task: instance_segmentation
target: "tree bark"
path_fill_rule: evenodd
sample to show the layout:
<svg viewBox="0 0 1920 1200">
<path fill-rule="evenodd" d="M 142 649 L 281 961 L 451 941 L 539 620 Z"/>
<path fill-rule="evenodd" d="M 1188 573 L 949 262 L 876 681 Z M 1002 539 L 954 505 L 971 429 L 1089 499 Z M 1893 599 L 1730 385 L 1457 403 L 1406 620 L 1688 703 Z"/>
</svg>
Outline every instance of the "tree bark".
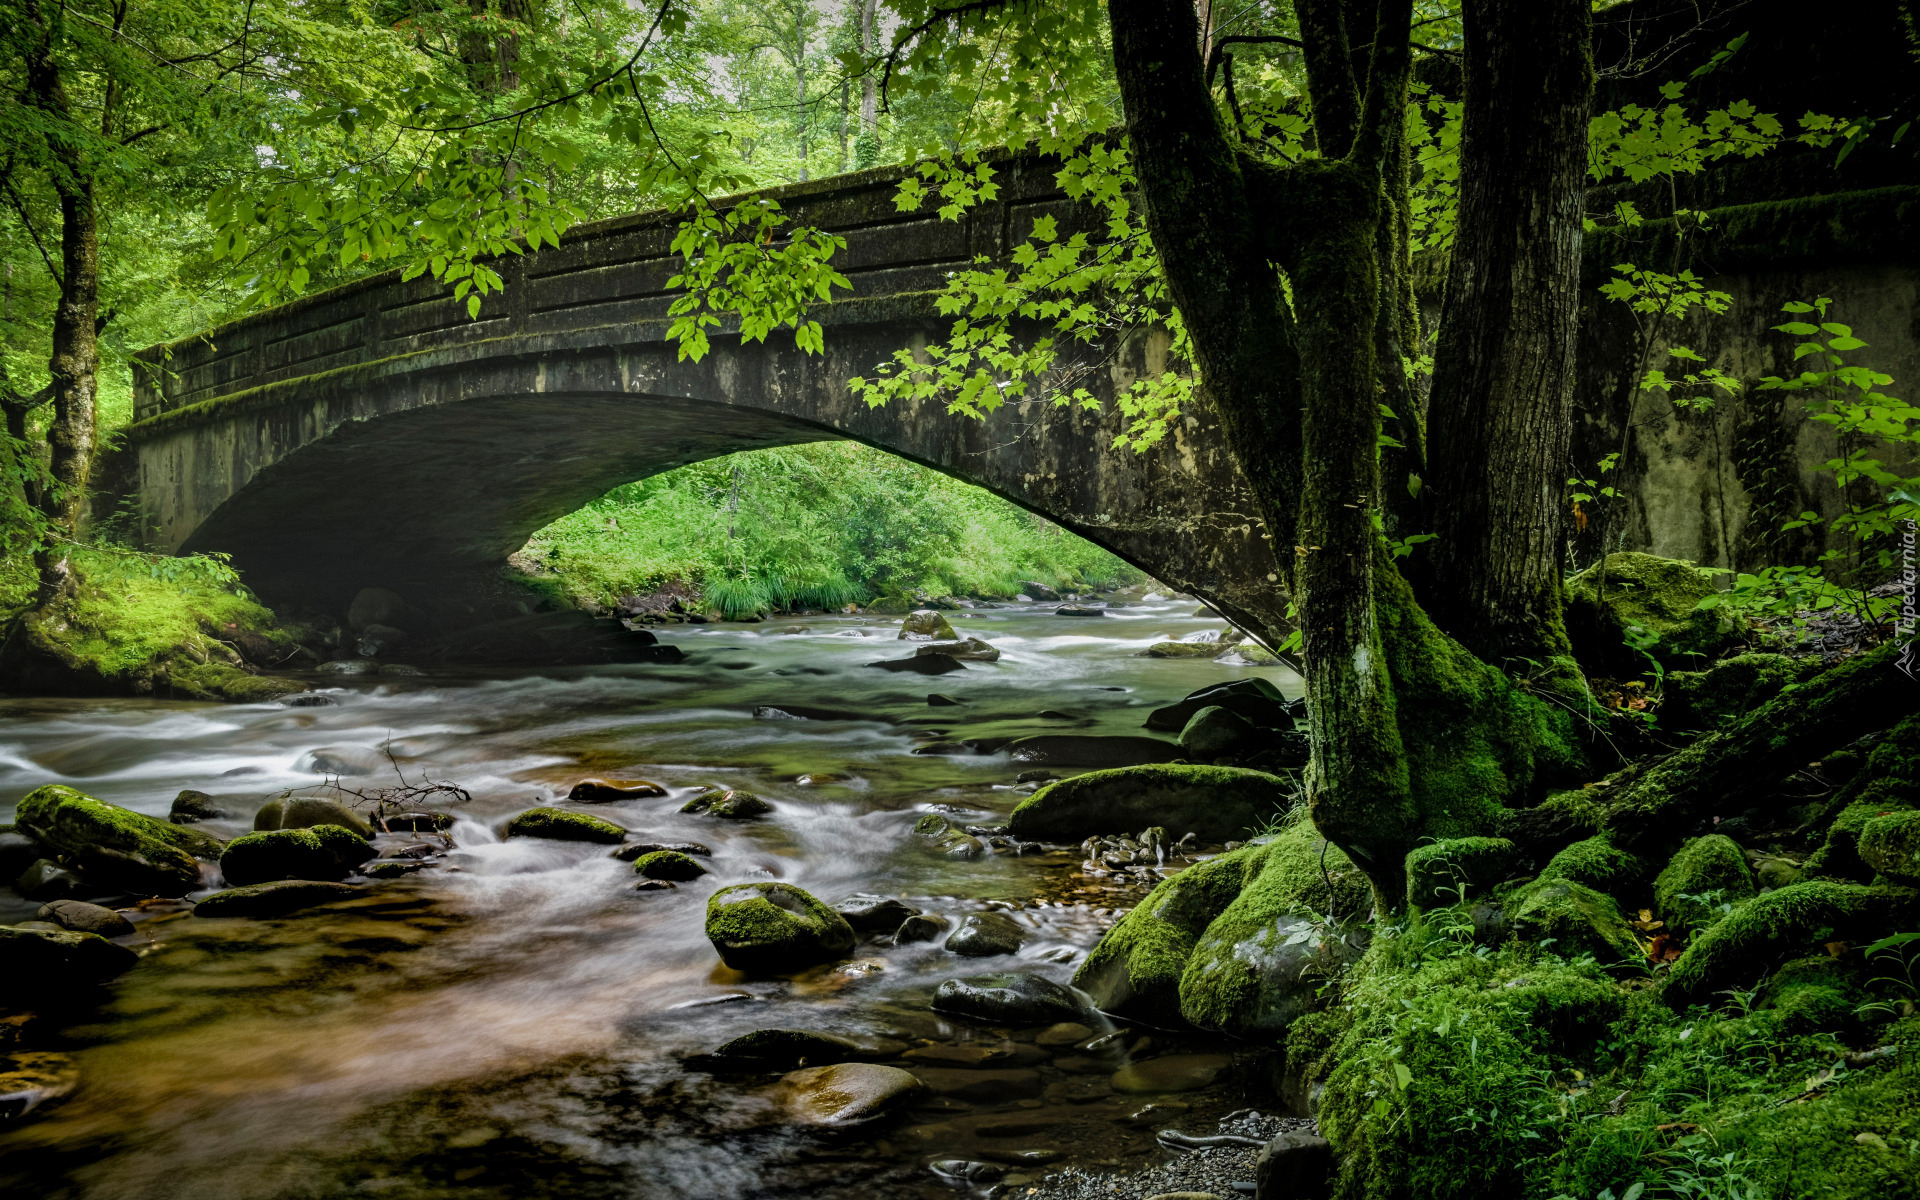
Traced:
<svg viewBox="0 0 1920 1200">
<path fill-rule="evenodd" d="M 51 332 L 50 379 L 54 409 L 48 432 L 52 486 L 42 493 L 39 506 L 54 530 L 75 537 L 88 490 L 95 441 L 98 358 L 98 246 L 92 168 L 72 139 L 50 140 L 50 175 L 60 203 L 62 276 Z M 53 123 L 70 124 L 73 118 L 51 29 L 37 0 L 27 0 L 25 13 L 37 39 L 27 63 L 27 91 L 31 103 L 42 109 Z M 70 574 L 65 555 L 49 540 L 36 553 L 42 605 L 68 588 Z"/>
<path fill-rule="evenodd" d="M 1427 424 L 1426 511 L 1435 540 L 1414 553 L 1414 573 L 1422 605 L 1437 624 L 1486 661 L 1502 665 L 1526 658 L 1544 664 L 1570 654 L 1560 615 L 1562 530 L 1569 449 L 1588 120 L 1593 82 L 1590 6 L 1586 0 L 1468 0 L 1464 7 L 1465 85 L 1457 228 L 1439 335 Z"/>
</svg>

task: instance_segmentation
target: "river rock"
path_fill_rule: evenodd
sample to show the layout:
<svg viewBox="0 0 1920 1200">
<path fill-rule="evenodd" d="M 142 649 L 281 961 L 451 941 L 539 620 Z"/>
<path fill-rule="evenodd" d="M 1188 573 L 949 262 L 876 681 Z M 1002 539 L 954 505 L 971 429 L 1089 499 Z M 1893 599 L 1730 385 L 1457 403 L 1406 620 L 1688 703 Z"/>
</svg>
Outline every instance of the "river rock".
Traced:
<svg viewBox="0 0 1920 1200">
<path fill-rule="evenodd" d="M 915 1067 L 914 1072 L 934 1095 L 975 1103 L 997 1103 L 1040 1096 L 1044 1087 L 1039 1072 L 1031 1069 L 982 1069 Z"/>
<path fill-rule="evenodd" d="M 1075 766 L 1095 768 L 1113 768 L 1155 763 L 1165 763 L 1184 756 L 1183 750 L 1175 743 L 1144 737 L 1062 734 L 1044 734 L 1017 738 L 1007 745 L 1010 760 L 1021 763 L 1043 763 L 1052 766 Z"/>
<path fill-rule="evenodd" d="M 1153 644 L 1146 650 L 1141 652 L 1141 656 L 1159 658 L 1214 658 L 1228 647 L 1217 641 L 1185 642 L 1166 641 Z"/>
<path fill-rule="evenodd" d="M 1019 581 L 1019 593 L 1029 601 L 1057 602 L 1061 599 L 1061 595 L 1056 589 L 1036 581 Z"/>
<path fill-rule="evenodd" d="M 961 641 L 947 642 L 937 642 L 917 648 L 915 652 L 916 656 L 927 656 L 937 654 L 944 654 L 957 660 L 964 661 L 997 662 L 1002 655 L 999 650 L 981 639 L 970 637 Z"/>
<path fill-rule="evenodd" d="M 363 657 L 374 658 L 398 652 L 409 640 L 409 636 L 404 630 L 389 625 L 373 624 L 360 631 L 355 648 Z M 380 674 L 388 674 L 387 668 L 383 664 Z"/>
<path fill-rule="evenodd" d="M 859 894 L 843 899 L 833 907 L 858 933 L 890 933 L 898 929 L 905 920 L 918 914 L 919 910 L 897 899 L 863 894 Z"/>
<path fill-rule="evenodd" d="M 17 1050 L 0 1056 L 0 1128 L 15 1124 L 35 1110 L 55 1102 L 71 1093 L 79 1082 L 78 1066 L 70 1055 L 53 1052 Z"/>
<path fill-rule="evenodd" d="M 829 1130 L 847 1130 L 869 1125 L 905 1107 L 925 1090 L 925 1085 L 912 1074 L 902 1069 L 866 1063 L 842 1063 L 801 1069 L 783 1076 L 776 1088 L 781 1105 L 789 1120 L 798 1125 Z"/>
<path fill-rule="evenodd" d="M 936 939 L 949 928 L 950 922 L 945 916 L 923 913 L 908 918 L 902 922 L 893 935 L 893 945 L 900 946 L 920 942 L 927 942 Z"/>
<path fill-rule="evenodd" d="M 679 811 L 686 813 L 700 813 L 724 819 L 745 819 L 760 816 L 773 811 L 771 805 L 752 793 L 740 790 L 707 791 L 689 800 Z"/>
<path fill-rule="evenodd" d="M 360 868 L 360 873 L 371 879 L 384 879 L 397 878 L 420 871 L 426 865 L 421 860 L 405 858 L 381 858 L 365 864 Z"/>
<path fill-rule="evenodd" d="M 1175 1092 L 1199 1090 L 1210 1085 L 1231 1066 L 1231 1057 L 1224 1055 L 1170 1055 L 1127 1065 L 1114 1072 L 1108 1082 L 1117 1091 L 1131 1093 Z"/>
<path fill-rule="evenodd" d="M 1062 604 L 1053 609 L 1054 615 L 1074 617 L 1096 617 L 1105 616 L 1103 609 L 1074 604 Z"/>
<path fill-rule="evenodd" d="M 354 776 L 369 775 L 390 770 L 392 763 L 385 753 L 375 748 L 358 746 L 327 746 L 310 750 L 304 758 L 304 769 L 309 772 L 330 776 Z"/>
<path fill-rule="evenodd" d="M 633 862 L 646 855 L 661 851 L 669 851 L 684 855 L 704 857 L 712 857 L 713 851 L 706 845 L 692 842 L 668 843 L 633 842 L 619 846 L 610 853 L 610 857 L 627 862 Z"/>
<path fill-rule="evenodd" d="M 1335 1163 L 1332 1145 L 1325 1139 L 1301 1129 L 1280 1134 L 1259 1151 L 1255 1161 L 1255 1200 L 1329 1200 Z"/>
<path fill-rule="evenodd" d="M 93 933 L 65 930 L 49 931 L 0 926 L 0 999 L 29 1004 L 101 984 L 131 968 L 139 960 L 135 952 Z"/>
<path fill-rule="evenodd" d="M 269 801 L 256 813 L 253 824 L 254 831 L 306 828 L 329 825 L 345 829 L 364 839 L 371 839 L 374 831 L 368 821 L 344 805 L 333 801 L 310 797 L 280 797 Z"/>
<path fill-rule="evenodd" d="M 1018 839 L 1073 843 L 1095 834 L 1118 834 L 1158 825 L 1178 834 L 1193 832 L 1203 841 L 1218 842 L 1242 836 L 1250 828 L 1261 826 L 1290 803 L 1291 789 L 1284 780 L 1263 772 L 1226 767 L 1182 765 L 1154 765 L 1090 772 L 1048 784 L 1018 805 L 1009 817 L 1009 832 Z"/>
<path fill-rule="evenodd" d="M 842 916 L 802 889 L 781 882 L 761 882 L 724 887 L 709 899 L 704 932 L 728 967 L 748 973 L 773 974 L 792 972 L 842 957 L 857 940 L 853 929 Z"/>
<path fill-rule="evenodd" d="M 631 890 L 637 892 L 662 891 L 676 890 L 678 885 L 672 881 L 661 879 L 647 879 L 643 878 L 632 885 Z"/>
<path fill-rule="evenodd" d="M 337 882 L 294 879 L 274 881 L 232 888 L 210 895 L 196 904 L 192 915 L 207 918 L 270 918 L 362 894 L 362 887 Z"/>
<path fill-rule="evenodd" d="M 322 674 L 351 677 L 356 676 L 373 676 L 379 673 L 381 665 L 376 661 L 364 658 L 332 660 L 319 664 L 315 671 Z"/>
<path fill-rule="evenodd" d="M 213 797 L 203 792 L 189 789 L 180 791 L 172 803 L 168 818 L 170 823 L 178 825 L 192 824 L 204 820 L 224 819 L 232 815 L 220 807 Z"/>
<path fill-rule="evenodd" d="M 132 934 L 135 928 L 121 913 L 105 906 L 68 899 L 59 899 L 43 905 L 35 914 L 38 919 L 51 922 L 71 931 L 97 934 L 111 939 Z"/>
<path fill-rule="evenodd" d="M 1035 1044 L 1044 1047 L 1065 1047 L 1075 1045 L 1092 1037 L 1094 1032 L 1093 1028 L 1078 1022 L 1063 1022 L 1048 1027 L 1036 1036 Z"/>
<path fill-rule="evenodd" d="M 1004 1025 L 1027 1027 L 1082 1020 L 1089 1013 L 1085 1002 L 1071 989 L 1037 974 L 1010 972 L 949 979 L 940 984 L 931 1003 L 934 1011 Z"/>
<path fill-rule="evenodd" d="M 1259 732 L 1249 721 L 1228 709 L 1218 706 L 1208 706 L 1196 712 L 1179 735 L 1179 743 L 1190 757 L 1205 761 L 1226 757 L 1237 757 L 1253 749 Z"/>
<path fill-rule="evenodd" d="M 1025 932 L 1017 923 L 1003 913 L 993 912 L 971 913 L 964 918 L 960 926 L 946 941 L 945 948 L 950 952 L 971 957 L 989 957 L 1016 953 L 1025 940 Z"/>
<path fill-rule="evenodd" d="M 605 803 L 637 799 L 656 798 L 668 796 L 668 790 L 657 783 L 641 780 L 614 780 L 591 778 L 576 783 L 569 792 L 568 800 L 585 803 Z"/>
<path fill-rule="evenodd" d="M 662 849 L 640 856 L 634 863 L 635 874 L 650 879 L 686 882 L 707 874 L 706 868 L 689 856 L 674 851 Z"/>
<path fill-rule="evenodd" d="M 361 633 L 372 627 L 385 626 L 407 629 L 420 629 L 426 624 L 424 615 L 396 593 L 382 588 L 367 587 L 357 592 L 347 608 L 347 622 L 354 632 Z"/>
<path fill-rule="evenodd" d="M 248 834 L 229 844 L 220 858 L 221 873 L 229 884 L 239 886 L 283 880 L 341 880 L 353 867 L 376 856 L 376 851 L 357 835 L 336 825 L 324 824 L 306 828 L 269 830 Z"/>
<path fill-rule="evenodd" d="M 35 861 L 45 856 L 45 852 L 35 840 L 25 834 L 18 832 L 14 825 L 0 826 L 0 879 L 11 879 L 16 877 Z"/>
<path fill-rule="evenodd" d="M 886 1038 L 852 1037 L 813 1030 L 770 1029 L 754 1031 L 731 1040 L 718 1048 L 714 1053 L 721 1057 L 742 1059 L 781 1068 L 792 1068 L 809 1064 L 841 1062 L 853 1059 L 880 1059 L 897 1057 L 907 1048 L 905 1043 Z"/>
<path fill-rule="evenodd" d="M 42 858 L 32 861 L 13 881 L 13 888 L 28 900 L 49 900 L 80 895 L 86 891 L 85 885 L 78 875 L 62 867 L 54 860 Z"/>
<path fill-rule="evenodd" d="M 866 665 L 893 672 L 910 672 L 925 675 L 939 675 L 966 669 L 964 664 L 949 654 L 941 652 L 933 652 L 900 659 L 877 661 Z"/>
<path fill-rule="evenodd" d="M 613 822 L 597 816 L 572 812 L 547 806 L 530 809 L 515 816 L 507 824 L 505 831 L 507 837 L 535 837 L 548 839 L 608 844 L 617 844 L 625 840 L 627 830 Z"/>
<path fill-rule="evenodd" d="M 954 642 L 959 640 L 958 635 L 942 613 L 929 609 L 919 609 L 906 615 L 897 638 L 903 640 Z"/>
<path fill-rule="evenodd" d="M 1200 709 L 1207 707 L 1222 707 L 1245 719 L 1258 728 L 1293 730 L 1295 717 L 1303 711 L 1303 704 L 1288 701 L 1282 692 L 1267 680 L 1255 678 L 1230 681 L 1198 689 L 1176 704 L 1153 710 L 1144 722 L 1147 729 L 1180 732 Z"/>
<path fill-rule="evenodd" d="M 21 799 L 16 819 L 19 829 L 75 866 L 91 882 L 108 889 L 150 896 L 180 896 L 201 886 L 201 872 L 196 858 L 215 858 L 221 853 L 221 841 L 208 835 L 92 798 L 71 788 L 49 784 Z"/>
</svg>

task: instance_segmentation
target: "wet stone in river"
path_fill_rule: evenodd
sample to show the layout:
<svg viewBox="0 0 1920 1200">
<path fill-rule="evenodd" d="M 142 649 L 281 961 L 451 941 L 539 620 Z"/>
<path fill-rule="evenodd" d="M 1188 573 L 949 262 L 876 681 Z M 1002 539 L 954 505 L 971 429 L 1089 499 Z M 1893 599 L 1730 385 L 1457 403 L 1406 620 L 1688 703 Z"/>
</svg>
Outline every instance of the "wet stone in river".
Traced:
<svg viewBox="0 0 1920 1200">
<path fill-rule="evenodd" d="M 60 899 L 44 905 L 35 913 L 38 919 L 51 922 L 65 929 L 113 938 L 132 934 L 135 928 L 121 913 L 103 906 L 69 899 Z"/>
<path fill-rule="evenodd" d="M 725 819 L 744 819 L 760 816 L 773 811 L 771 805 L 752 793 L 739 790 L 728 790 L 719 792 L 706 792 L 694 797 L 681 807 L 680 811 L 684 813 L 704 814 Z"/>
<path fill-rule="evenodd" d="M 1018 1027 L 1053 1024 L 1079 1019 L 1087 1014 L 1083 1000 L 1069 988 L 1037 974 L 1009 972 L 950 979 L 939 985 L 932 1002 L 933 1011 Z"/>
<path fill-rule="evenodd" d="M 893 936 L 893 944 L 898 946 L 935 940 L 951 926 L 948 918 L 938 914 L 918 914 L 903 921 Z"/>
<path fill-rule="evenodd" d="M 853 895 L 842 900 L 833 907 L 859 933 L 889 933 L 898 930 L 904 921 L 919 914 L 919 910 L 895 898 L 868 895 Z"/>
<path fill-rule="evenodd" d="M 970 913 L 954 933 L 948 937 L 944 947 L 950 952 L 971 957 L 988 957 L 1014 954 L 1019 950 L 1025 939 L 1025 932 L 1012 918 L 998 912 Z"/>
</svg>

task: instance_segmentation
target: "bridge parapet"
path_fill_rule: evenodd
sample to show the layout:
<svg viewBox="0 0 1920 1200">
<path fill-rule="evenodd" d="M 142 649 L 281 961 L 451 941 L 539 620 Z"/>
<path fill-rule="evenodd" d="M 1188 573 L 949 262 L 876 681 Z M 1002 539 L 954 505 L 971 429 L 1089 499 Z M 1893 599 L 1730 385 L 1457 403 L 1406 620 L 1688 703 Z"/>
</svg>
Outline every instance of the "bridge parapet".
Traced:
<svg viewBox="0 0 1920 1200">
<path fill-rule="evenodd" d="M 136 421 L 262 386 L 379 360 L 513 336 L 562 334 L 601 326 L 663 320 L 677 290 L 667 286 L 684 262 L 670 247 L 680 217 L 664 209 L 577 226 L 554 247 L 496 261 L 505 290 L 489 297 L 475 320 L 449 285 L 424 276 L 403 282 L 397 269 L 335 287 L 167 344 L 148 348 L 135 356 Z M 1080 211 L 1055 182 L 1059 160 L 1032 153 L 994 156 L 998 197 L 949 222 L 930 211 L 900 212 L 894 201 L 898 184 L 911 168 L 887 167 L 754 193 L 779 201 L 791 228 L 819 228 L 848 239 L 833 261 L 853 287 L 820 312 L 822 323 L 874 318 L 874 301 L 911 302 L 945 286 L 948 274 L 983 257 L 999 261 L 1031 232 L 1035 219 L 1050 214 L 1070 229 Z"/>
</svg>

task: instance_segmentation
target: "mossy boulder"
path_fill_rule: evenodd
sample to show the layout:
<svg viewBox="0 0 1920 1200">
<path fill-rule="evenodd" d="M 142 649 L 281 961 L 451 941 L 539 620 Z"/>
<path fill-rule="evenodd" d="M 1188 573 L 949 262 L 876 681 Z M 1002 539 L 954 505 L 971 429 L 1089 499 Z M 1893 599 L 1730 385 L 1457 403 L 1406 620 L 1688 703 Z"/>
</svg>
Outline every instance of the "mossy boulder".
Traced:
<svg viewBox="0 0 1920 1200">
<path fill-rule="evenodd" d="M 142 895 L 179 896 L 202 886 L 198 859 L 218 858 L 222 842 L 209 835 L 101 801 L 66 786 L 50 785 L 34 791 L 19 802 L 16 819 L 19 830 L 53 852 L 99 886 Z"/>
<path fill-rule="evenodd" d="M 1268 852 L 1266 846 L 1250 846 L 1198 863 L 1160 882 L 1155 888 L 1104 935 L 1075 974 L 1073 984 L 1088 993 L 1101 1011 L 1164 1026 L 1176 1025 L 1180 1019 L 1179 984 L 1190 955 L 1207 928 L 1238 896 L 1249 874 Z"/>
<path fill-rule="evenodd" d="M 507 837 L 527 837 L 606 844 L 616 844 L 624 841 L 627 831 L 622 827 L 602 817 L 544 806 L 530 809 L 514 816 L 507 824 L 505 831 Z"/>
<path fill-rule="evenodd" d="M 936 813 L 928 813 L 919 818 L 914 825 L 914 833 L 930 843 L 948 858 L 959 859 L 972 859 L 985 855 L 987 847 L 980 839 L 955 826 L 946 816 Z"/>
<path fill-rule="evenodd" d="M 780 882 L 761 882 L 722 888 L 708 900 L 704 932 L 729 968 L 753 974 L 790 973 L 844 956 L 856 942 L 854 930 L 840 914 L 800 888 Z"/>
<path fill-rule="evenodd" d="M 899 639 L 938 642 L 953 642 L 961 640 L 943 613 L 930 609 L 918 609 L 907 614 L 897 635 Z"/>
<path fill-rule="evenodd" d="M 705 867 L 689 855 L 669 850 L 659 850 L 641 856 L 634 863 L 634 873 L 646 878 L 682 882 L 694 880 L 708 873 Z"/>
<path fill-rule="evenodd" d="M 1280 778 L 1263 772 L 1227 767 L 1184 765 L 1150 765 L 1089 772 L 1043 786 L 1014 809 L 1009 819 L 1009 830 L 1015 837 L 1058 842 L 1077 842 L 1091 835 L 1123 833 L 1160 825 L 1176 837 L 1191 831 L 1204 841 L 1218 842 L 1241 836 L 1285 810 L 1291 801 L 1292 786 Z"/>
<path fill-rule="evenodd" d="M 1739 644 L 1742 632 L 1739 623 L 1719 609 L 1699 609 L 1699 602 L 1716 592 L 1714 573 L 1681 561 L 1638 552 L 1619 552 L 1572 578 L 1566 584 L 1566 625 L 1577 659 L 1590 674 L 1613 678 L 1633 678 L 1647 672 L 1646 660 L 1625 641 L 1630 630 L 1644 630 L 1658 637 L 1648 651 L 1669 670 L 1703 667 Z"/>
<path fill-rule="evenodd" d="M 1363 875 L 1339 849 L 1324 841 L 1305 818 L 1297 818 L 1247 860 L 1249 869 L 1244 886 L 1197 940 L 1180 976 L 1180 1011 L 1185 1020 L 1197 1026 L 1255 1038 L 1280 1035 L 1293 1020 L 1319 1005 L 1322 985 L 1337 976 L 1357 954 L 1356 943 L 1342 932 L 1347 922 L 1365 914 L 1374 896 Z"/>
<path fill-rule="evenodd" d="M 192 915 L 201 918 L 271 918 L 363 894 L 365 888 L 338 882 L 295 879 L 268 882 L 230 888 L 207 897 L 196 904 Z"/>
<path fill-rule="evenodd" d="M 1911 714 L 1887 731 L 1865 755 L 1865 761 L 1848 764 L 1852 774 L 1827 803 L 1821 818 L 1828 822 L 1827 836 L 1804 865 L 1807 876 L 1869 880 L 1875 871 L 1859 855 L 1859 839 L 1867 824 L 1885 814 L 1913 809 L 1920 796 L 1920 714 Z"/>
<path fill-rule="evenodd" d="M 703 814 L 725 819 L 746 819 L 761 816 L 773 811 L 772 806 L 756 795 L 742 790 L 723 790 L 715 789 L 697 795 L 685 803 L 679 811 L 684 813 Z"/>
<path fill-rule="evenodd" d="M 259 831 L 315 827 L 321 825 L 331 825 L 346 829 L 364 839 L 372 839 L 373 830 L 369 822 L 342 804 L 328 800 L 310 797 L 281 797 L 268 801 L 256 814 L 252 829 Z"/>
<path fill-rule="evenodd" d="M 221 872 L 229 884 L 239 886 L 283 880 L 339 881 L 357 865 L 376 856 L 373 847 L 353 833 L 336 825 L 325 824 L 307 828 L 271 830 L 248 834 L 229 843 L 220 859 Z"/>
<path fill-rule="evenodd" d="M 1818 656 L 1798 659 L 1776 654 L 1748 653 L 1724 660 L 1703 671 L 1676 671 L 1666 675 L 1663 688 L 1664 699 L 1658 711 L 1660 728 L 1677 731 L 1709 730 L 1751 713 L 1780 694 L 1785 688 L 1808 680 L 1825 668 Z"/>
<path fill-rule="evenodd" d="M 1654 881 L 1655 910 L 1667 927 L 1681 933 L 1691 933 L 1711 925 L 1720 915 L 1719 905 L 1723 903 L 1738 905 L 1756 895 L 1756 883 L 1742 850 L 1732 839 L 1715 833 L 1690 840 L 1677 852 Z"/>
<path fill-rule="evenodd" d="M 1534 942 L 1550 942 L 1555 953 L 1571 957 L 1587 952 L 1603 963 L 1629 962 L 1641 958 L 1641 949 L 1613 897 L 1572 879 L 1543 875 L 1512 895 L 1505 906 L 1514 930 Z"/>
<path fill-rule="evenodd" d="M 1770 1016 L 1778 1036 L 1795 1037 L 1824 1032 L 1842 1032 L 1859 1025 L 1858 1008 L 1867 998 L 1853 978 L 1848 966 L 1831 956 L 1824 954 L 1789 961 L 1773 972 L 1759 988 L 1753 1006 Z"/>
<path fill-rule="evenodd" d="M 169 823 L 177 825 L 192 824 L 204 820 L 226 819 L 229 815 L 212 796 L 200 791 L 188 789 L 178 793 L 170 808 L 168 817 Z"/>
<path fill-rule="evenodd" d="M 1861 859 L 1870 867 L 1889 880 L 1905 884 L 1920 884 L 1920 810 L 1909 810 L 1876 816 L 1864 824 L 1859 837 L 1858 849 Z"/>
<path fill-rule="evenodd" d="M 1508 877 L 1517 859 L 1517 848 L 1511 840 L 1493 837 L 1468 837 L 1441 840 L 1423 845 L 1408 853 L 1405 860 L 1409 904 L 1424 908 L 1447 906 L 1480 895 L 1493 885 Z"/>
<path fill-rule="evenodd" d="M 1571 844 L 1556 854 L 1540 872 L 1539 878 L 1571 881 L 1619 898 L 1629 898 L 1645 888 L 1648 866 L 1640 857 L 1617 846 L 1609 835 L 1601 834 Z"/>
<path fill-rule="evenodd" d="M 138 960 L 138 954 L 97 934 L 68 930 L 22 929 L 0 925 L 0 1001 L 30 1004 L 61 997 L 96 986 L 130 969 Z"/>
<path fill-rule="evenodd" d="M 1817 949 L 1824 941 L 1841 940 L 1859 944 L 1920 923 L 1920 890 L 1864 886 L 1811 878 L 1757 897 L 1697 936 L 1667 975 L 1665 994 L 1672 1003 L 1698 1003 L 1718 990 L 1752 983 L 1782 958 Z"/>
</svg>

